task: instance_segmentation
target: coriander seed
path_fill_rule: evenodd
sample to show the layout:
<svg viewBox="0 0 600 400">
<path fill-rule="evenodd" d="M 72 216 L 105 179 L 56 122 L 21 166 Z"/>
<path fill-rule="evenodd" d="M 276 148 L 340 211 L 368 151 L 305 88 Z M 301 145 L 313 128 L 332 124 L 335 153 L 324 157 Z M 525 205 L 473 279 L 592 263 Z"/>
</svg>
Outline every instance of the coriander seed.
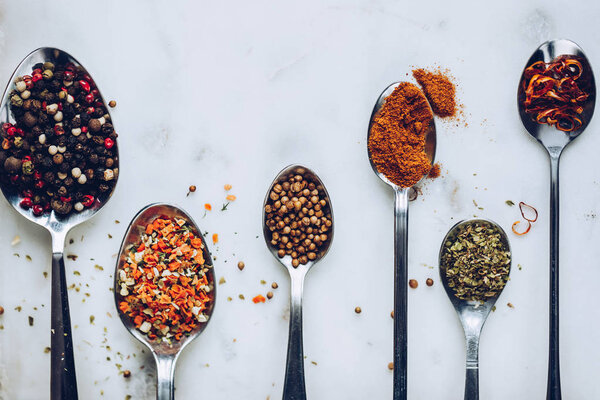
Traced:
<svg viewBox="0 0 600 400">
<path fill-rule="evenodd" d="M 433 286 L 434 282 L 433 279 L 429 278 L 427 278 L 426 283 L 426 285 L 430 287 Z"/>
<path fill-rule="evenodd" d="M 355 313 L 358 314 L 360 314 L 362 311 L 360 307 L 356 307 L 355 309 Z"/>
<path fill-rule="evenodd" d="M 244 269 L 245 265 L 246 264 L 242 261 L 239 261 L 237 265 L 239 270 L 242 271 Z"/>
<path fill-rule="evenodd" d="M 418 281 L 414 279 L 411 279 L 410 278 L 409 283 L 410 288 L 415 289 L 418 287 Z"/>
</svg>

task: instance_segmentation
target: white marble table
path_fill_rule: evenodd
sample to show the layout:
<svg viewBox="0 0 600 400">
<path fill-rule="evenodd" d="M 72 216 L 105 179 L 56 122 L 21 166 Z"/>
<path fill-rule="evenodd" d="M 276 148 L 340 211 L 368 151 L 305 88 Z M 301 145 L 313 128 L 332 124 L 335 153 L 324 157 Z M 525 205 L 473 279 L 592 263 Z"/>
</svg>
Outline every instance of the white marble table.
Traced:
<svg viewBox="0 0 600 400">
<path fill-rule="evenodd" d="M 422 196 L 410 205 L 410 277 L 420 280 L 419 289 L 410 290 L 409 391 L 410 400 L 462 399 L 465 355 L 462 330 L 438 279 L 437 258 L 441 238 L 455 221 L 476 215 L 494 219 L 509 231 L 519 212 L 504 201 L 525 201 L 537 207 L 541 217 L 526 237 L 511 236 L 515 265 L 510 282 L 484 330 L 481 346 L 481 398 L 491 400 L 545 398 L 547 341 L 549 163 L 544 150 L 525 134 L 516 112 L 515 90 L 524 62 L 541 42 L 552 37 L 569 37 L 588 51 L 593 66 L 600 66 L 599 2 L 450 2 L 336 1 L 271 2 L 262 0 L 225 2 L 76 2 L 3 2 L 0 8 L 0 77 L 6 81 L 21 58 L 42 44 L 61 47 L 75 55 L 91 71 L 107 99 L 119 102 L 112 115 L 120 136 L 121 178 L 113 199 L 95 219 L 73 230 L 67 252 L 79 257 L 67 263 L 70 297 L 80 399 L 152 399 L 156 372 L 151 358 L 118 321 L 110 289 L 118 244 L 129 220 L 145 204 L 157 201 L 175 202 L 190 211 L 205 231 L 219 234 L 219 244 L 212 247 L 218 277 L 223 277 L 214 318 L 203 335 L 186 349 L 177 366 L 176 399 L 276 399 L 281 398 L 287 342 L 287 299 L 289 285 L 285 272 L 266 250 L 261 234 L 261 204 L 269 182 L 284 165 L 303 162 L 318 171 L 332 195 L 337 230 L 331 253 L 308 276 L 305 295 L 304 340 L 307 391 L 310 399 L 391 399 L 393 374 L 386 368 L 392 357 L 393 253 L 393 193 L 373 175 L 366 157 L 366 129 L 373 103 L 385 85 L 405 77 L 411 66 L 443 65 L 456 76 L 468 127 L 438 122 L 438 158 L 443 164 L 443 177 L 427 185 Z M 587 132 L 567 149 L 562 160 L 561 329 L 563 393 L 567 399 L 600 399 L 599 292 L 600 225 L 597 220 L 600 174 L 597 166 L 600 128 L 597 116 Z M 0 303 L 6 311 L 0 320 L 0 399 L 48 399 L 49 373 L 50 281 L 42 275 L 50 269 L 50 238 L 45 232 L 18 216 L 3 199 L 0 203 Z M 268 290 L 261 280 L 280 284 L 272 300 L 255 306 L 249 299 Z M 238 199 L 221 213 L 226 182 Z M 132 371 L 132 378 L 124 379 L 116 364 Z M 212 203 L 215 209 L 202 219 L 205 202 Z M 185 198 L 189 184 L 198 185 L 198 192 Z M 436 282 L 430 289 L 423 284 L 429 276 Z M 247 265 L 242 273 L 235 266 L 240 259 Z M 21 244 L 11 246 L 14 235 L 21 235 Z"/>
</svg>

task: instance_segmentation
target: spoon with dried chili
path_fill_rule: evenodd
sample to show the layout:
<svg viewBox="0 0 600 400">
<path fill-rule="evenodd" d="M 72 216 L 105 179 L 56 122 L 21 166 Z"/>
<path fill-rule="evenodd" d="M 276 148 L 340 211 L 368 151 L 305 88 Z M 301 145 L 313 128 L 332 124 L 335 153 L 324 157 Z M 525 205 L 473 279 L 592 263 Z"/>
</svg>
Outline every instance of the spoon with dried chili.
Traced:
<svg viewBox="0 0 600 400">
<path fill-rule="evenodd" d="M 559 162 L 563 149 L 584 131 L 592 118 L 595 106 L 596 94 L 595 80 L 589 61 L 581 48 L 571 40 L 559 39 L 543 43 L 532 55 L 526 65 L 519 83 L 517 99 L 519 112 L 523 124 L 529 133 L 533 137 L 545 147 L 550 157 L 551 171 L 550 204 L 550 264 L 549 355 L 547 393 L 547 400 L 561 400 L 561 393 L 559 359 Z"/>
<path fill-rule="evenodd" d="M 432 110 L 424 94 L 413 84 L 406 82 L 396 82 L 387 87 L 378 98 L 373 109 L 368 130 L 368 155 L 372 169 L 379 178 L 394 189 L 395 196 L 394 273 L 394 382 L 393 396 L 394 400 L 407 400 L 407 335 L 408 301 L 407 297 L 408 275 L 408 212 L 409 190 L 429 173 L 434 161 L 436 146 L 436 131 Z"/>
<path fill-rule="evenodd" d="M 466 361 L 465 400 L 479 400 L 479 342 L 482 329 L 489 314 L 509 279 L 511 264 L 511 253 L 507 235 L 501 227 L 492 221 L 481 219 L 475 219 L 460 222 L 452 227 L 442 242 L 439 258 L 440 277 L 448 296 L 458 315 L 464 330 L 466 341 Z"/>
</svg>

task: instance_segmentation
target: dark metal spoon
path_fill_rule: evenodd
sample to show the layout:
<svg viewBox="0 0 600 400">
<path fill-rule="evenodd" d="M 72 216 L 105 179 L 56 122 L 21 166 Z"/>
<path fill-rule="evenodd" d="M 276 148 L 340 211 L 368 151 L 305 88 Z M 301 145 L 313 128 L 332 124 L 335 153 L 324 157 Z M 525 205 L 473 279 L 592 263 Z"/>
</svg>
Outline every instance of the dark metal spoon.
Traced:
<svg viewBox="0 0 600 400">
<path fill-rule="evenodd" d="M 510 245 L 506 233 L 499 225 L 492 221 L 483 219 L 473 219 L 462 221 L 454 225 L 449 231 L 442 242 L 439 257 L 440 277 L 446 292 L 459 317 L 465 334 L 466 344 L 466 361 L 465 400 L 479 400 L 479 344 L 481 332 L 487 318 L 502 291 L 498 292 L 496 296 L 488 298 L 486 302 L 482 303 L 477 301 L 463 300 L 457 297 L 453 288 L 448 285 L 447 266 L 443 261 L 443 256 L 447 241 L 455 237 L 464 226 L 475 224 L 484 225 L 497 231 L 500 235 L 505 248 L 510 252 Z M 510 263 L 508 266 L 510 272 Z"/>
<path fill-rule="evenodd" d="M 569 55 L 578 56 L 582 63 L 584 71 L 581 79 L 589 79 L 589 95 L 582 114 L 582 127 L 572 132 L 565 133 L 545 124 L 540 124 L 535 121 L 525 111 L 522 101 L 524 94 L 522 86 L 523 74 L 519 82 L 517 101 L 519 113 L 523 124 L 529 133 L 533 137 L 545 147 L 550 157 L 551 173 L 550 202 L 550 260 L 549 355 L 547 393 L 547 400 L 561 400 L 561 392 L 559 358 L 559 162 L 562 152 L 566 146 L 583 132 L 589 123 L 594 113 L 596 94 L 595 82 L 589 61 L 581 48 L 572 41 L 564 39 L 547 41 L 534 52 L 526 64 L 526 68 L 535 62 L 540 61 L 549 62 L 562 55 Z"/>
<path fill-rule="evenodd" d="M 397 186 L 378 170 L 369 151 L 369 160 L 373 170 L 378 177 L 393 188 L 395 193 L 395 204 L 394 267 L 394 382 L 393 396 L 394 400 L 407 400 L 407 334 L 408 304 L 407 296 L 408 274 L 408 205 L 409 189 Z M 432 165 L 434 161 L 436 148 L 436 130 L 433 117 L 425 135 L 425 151 Z M 388 97 L 401 82 L 396 82 L 387 87 L 380 95 L 373 109 L 369 125 L 367 141 L 371 133 L 371 127 L 376 116 Z"/>
<path fill-rule="evenodd" d="M 289 335 L 286 368 L 283 395 L 283 400 L 306 400 L 302 328 L 302 303 L 304 279 L 311 268 L 326 255 L 329 250 L 334 235 L 333 212 L 329 195 L 324 185 L 316 173 L 306 167 L 299 165 L 292 165 L 283 169 L 274 179 L 267 192 L 263 205 L 263 233 L 268 249 L 287 270 L 291 279 Z M 269 195 L 274 186 L 291 175 L 303 175 L 306 179 L 315 183 L 329 205 L 331 216 L 332 225 L 328 233 L 328 238 L 315 259 L 305 264 L 301 264 L 296 267 L 292 266 L 292 257 L 288 255 L 282 258 L 277 255 L 278 249 L 270 243 L 271 232 L 266 224 L 266 216 L 265 207 L 269 200 Z"/>
<path fill-rule="evenodd" d="M 186 221 L 197 237 L 202 237 L 202 232 L 188 214 L 181 209 L 173 205 L 156 203 L 146 206 L 133 218 L 124 236 L 117 261 L 114 277 L 114 288 L 115 304 L 121 320 L 129 332 L 152 352 L 157 365 L 157 400 L 174 400 L 174 380 L 175 364 L 183 349 L 203 331 L 211 318 L 216 300 L 216 288 L 211 256 L 205 239 L 203 253 L 205 264 L 208 268 L 206 273 L 209 281 L 213 285 L 211 306 L 206 311 L 209 320 L 199 325 L 191 331 L 189 336 L 184 336 L 178 341 L 171 343 L 150 341 L 146 335 L 136 328 L 130 317 L 122 313 L 119 308 L 119 304 L 124 298 L 120 295 L 119 278 L 119 271 L 121 266 L 126 260 L 128 252 L 133 245 L 139 245 L 141 235 L 149 223 L 158 217 L 180 218 Z"/>
<path fill-rule="evenodd" d="M 20 194 L 9 185 L 0 185 L 2 192 L 7 200 L 19 214 L 38 225 L 43 226 L 52 236 L 52 269 L 51 318 L 51 399 L 55 400 L 64 399 L 74 400 L 78 398 L 74 360 L 68 299 L 63 252 L 67 234 L 75 226 L 89 219 L 103 207 L 112 195 L 112 191 L 99 196 L 91 207 L 81 212 L 73 212 L 65 217 L 53 212 L 36 217 L 31 210 L 26 210 L 19 206 Z M 43 47 L 36 50 L 25 57 L 17 67 L 10 79 L 1 101 L 0 110 L 0 122 L 15 122 L 10 110 L 10 102 L 9 95 L 14 86 L 15 78 L 30 74 L 34 65 L 48 61 L 55 63 L 70 62 L 83 69 L 85 73 L 89 74 L 81 64 L 69 54 L 56 48 Z M 107 103 L 99 95 L 105 105 Z"/>
</svg>

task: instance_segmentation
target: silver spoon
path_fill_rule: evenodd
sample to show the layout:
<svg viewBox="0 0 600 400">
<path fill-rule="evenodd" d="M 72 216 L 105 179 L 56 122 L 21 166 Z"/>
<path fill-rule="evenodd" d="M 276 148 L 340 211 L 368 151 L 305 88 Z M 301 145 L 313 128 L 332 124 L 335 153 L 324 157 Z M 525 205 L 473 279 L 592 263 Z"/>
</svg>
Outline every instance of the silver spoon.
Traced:
<svg viewBox="0 0 600 400">
<path fill-rule="evenodd" d="M 547 400 L 561 400 L 560 370 L 559 363 L 559 162 L 563 149 L 583 132 L 592 118 L 595 106 L 596 88 L 593 73 L 589 62 L 582 49 L 572 41 L 564 39 L 547 41 L 539 47 L 532 55 L 525 66 L 527 67 L 538 61 L 549 62 L 562 55 L 572 55 L 580 57 L 584 70 L 584 74 L 581 79 L 589 79 L 589 96 L 582 114 L 582 126 L 575 131 L 566 133 L 558 130 L 554 127 L 537 123 L 525 111 L 522 102 L 524 95 L 522 86 L 523 76 L 520 78 L 517 101 L 521 121 L 531 136 L 532 136 L 546 148 L 550 157 L 551 173 L 550 200 L 550 263 L 549 354 L 547 393 Z"/>
<path fill-rule="evenodd" d="M 302 329 L 302 303 L 304 279 L 309 270 L 326 255 L 329 250 L 334 235 L 333 212 L 329 195 L 324 185 L 318 176 L 312 170 L 300 165 L 290 165 L 282 170 L 274 179 L 267 192 L 263 206 L 263 233 L 267 246 L 271 252 L 288 271 L 291 280 L 289 336 L 285 377 L 283 395 L 283 400 L 302 400 L 306 399 Z M 324 242 L 320 252 L 315 259 L 305 264 L 300 264 L 295 269 L 292 265 L 292 258 L 288 255 L 282 258 L 278 257 L 276 248 L 270 243 L 271 232 L 266 225 L 266 216 L 265 207 L 269 199 L 269 195 L 273 187 L 278 183 L 290 176 L 300 174 L 317 185 L 318 191 L 322 192 L 328 204 L 331 215 L 332 226 L 328 232 L 328 240 Z"/>
<path fill-rule="evenodd" d="M 458 315 L 464 330 L 466 341 L 466 361 L 465 400 L 479 400 L 479 344 L 481 332 L 484 324 L 489 314 L 500 295 L 501 291 L 494 297 L 489 298 L 485 303 L 474 301 L 462 300 L 455 296 L 454 289 L 448 286 L 448 278 L 446 272 L 446 265 L 443 264 L 442 257 L 446 246 L 446 242 L 458 233 L 465 226 L 476 223 L 495 228 L 500 235 L 506 249 L 510 252 L 510 247 L 506 233 L 501 227 L 492 221 L 483 219 L 473 219 L 462 221 L 453 226 L 447 234 L 444 239 L 441 246 L 439 258 L 440 274 L 441 280 L 448 296 Z"/>
<path fill-rule="evenodd" d="M 369 150 L 369 159 L 372 169 L 378 177 L 393 188 L 395 193 L 394 256 L 394 350 L 394 387 L 393 396 L 394 400 L 407 400 L 407 321 L 408 315 L 407 304 L 408 264 L 408 205 L 409 189 L 397 186 L 378 171 L 376 166 L 372 160 L 372 156 Z M 436 148 L 436 134 L 435 123 L 433 117 L 425 136 L 425 151 L 432 165 L 434 161 Z M 380 95 L 373 109 L 369 125 L 367 141 L 371 133 L 371 128 L 375 118 L 387 98 L 401 82 L 396 82 L 387 87 Z"/>
<path fill-rule="evenodd" d="M 51 233 L 52 241 L 52 269 L 51 318 L 51 396 L 52 400 L 61 399 L 77 399 L 77 387 L 73 351 L 70 318 L 63 252 L 67 234 L 75 226 L 89 219 L 100 210 L 112 195 L 112 191 L 103 194 L 96 199 L 93 205 L 81 212 L 73 212 L 65 217 L 52 212 L 36 217 L 31 210 L 26 210 L 19 206 L 21 196 L 9 185 L 0 185 L 2 192 L 7 200 L 19 214 L 38 225 L 42 226 Z M 30 74 L 35 64 L 49 61 L 54 63 L 61 62 L 70 62 L 83 69 L 85 73 L 89 74 L 82 65 L 69 54 L 56 48 L 44 47 L 32 52 L 23 59 L 12 75 L 2 98 L 0 109 L 0 117 L 2 122 L 15 122 L 10 110 L 10 103 L 9 94 L 14 87 L 15 78 Z M 101 96 L 102 102 L 106 104 Z"/>
<path fill-rule="evenodd" d="M 209 321 L 199 325 L 191 331 L 189 336 L 184 336 L 178 341 L 171 343 L 150 341 L 146 335 L 136 328 L 131 318 L 120 311 L 119 304 L 124 298 L 120 295 L 119 278 L 119 269 L 126 260 L 128 251 L 131 246 L 139 244 L 141 235 L 148 224 L 156 218 L 162 216 L 171 218 L 176 217 L 185 220 L 193 230 L 197 237 L 202 237 L 201 231 L 190 216 L 183 210 L 173 205 L 157 203 L 146 206 L 133 218 L 124 236 L 116 265 L 114 287 L 115 305 L 122 322 L 132 335 L 141 342 L 153 353 L 157 366 L 157 400 L 174 400 L 174 380 L 175 364 L 183 349 L 202 332 L 210 320 L 216 300 L 216 288 L 211 256 L 205 240 L 203 240 L 204 244 L 203 255 L 205 260 L 205 264 L 208 268 L 207 274 L 209 282 L 213 285 L 211 305 L 206 312 Z"/>
</svg>

